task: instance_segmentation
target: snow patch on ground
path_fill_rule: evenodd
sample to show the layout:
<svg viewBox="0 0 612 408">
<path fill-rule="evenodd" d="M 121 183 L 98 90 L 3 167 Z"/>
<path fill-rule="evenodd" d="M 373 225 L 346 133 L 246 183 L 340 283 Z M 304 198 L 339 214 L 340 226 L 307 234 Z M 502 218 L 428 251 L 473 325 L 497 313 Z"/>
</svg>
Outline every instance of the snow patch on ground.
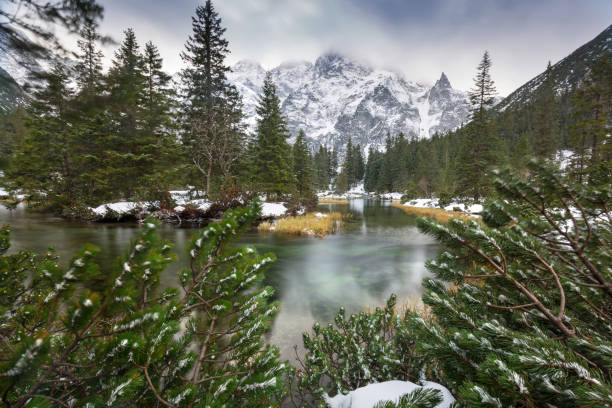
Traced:
<svg viewBox="0 0 612 408">
<path fill-rule="evenodd" d="M 317 212 L 313 214 L 315 215 L 314 216 L 318 218 L 327 218 L 328 216 L 327 214 L 319 213 L 321 212 Z"/>
<path fill-rule="evenodd" d="M 483 210 L 483 206 L 480 204 L 473 204 L 467 205 L 463 203 L 451 202 L 451 203 L 443 207 L 443 209 L 449 211 L 453 211 L 457 209 L 462 212 L 473 214 L 480 214 Z M 407 206 L 423 208 L 439 208 L 439 200 L 436 198 L 431 199 L 427 198 L 417 198 L 403 203 L 404 206 Z"/>
<path fill-rule="evenodd" d="M 403 194 L 398 192 L 392 192 L 390 193 L 384 193 L 380 195 L 380 197 L 386 200 L 398 201 L 402 199 Z"/>
<path fill-rule="evenodd" d="M 442 385 L 432 382 L 424 382 L 422 386 L 406 381 L 393 380 L 379 383 L 371 384 L 357 389 L 350 392 L 346 395 L 339 394 L 332 398 L 328 397 L 325 398 L 326 402 L 330 408 L 373 408 L 377 403 L 385 401 L 391 401 L 397 403 L 402 395 L 409 393 L 419 388 L 434 389 L 440 390 L 442 395 L 443 401 L 436 406 L 438 408 L 449 408 L 455 400 L 449 390 Z"/>
<path fill-rule="evenodd" d="M 358 184 L 354 187 L 352 188 L 347 192 L 350 194 L 365 194 L 367 193 L 364 188 L 364 184 L 363 182 Z"/>
<path fill-rule="evenodd" d="M 146 207 L 146 203 L 134 202 L 127 202 L 123 202 L 105 203 L 95 208 L 91 208 L 92 212 L 102 217 L 105 217 L 109 211 L 121 215 L 128 214 L 140 208 Z"/>
<path fill-rule="evenodd" d="M 286 214 L 287 209 L 283 203 L 266 202 L 262 204 L 262 214 L 261 212 L 262 217 L 276 217 L 281 216 Z"/>
<path fill-rule="evenodd" d="M 120 217 L 133 214 L 139 211 L 147 212 L 146 209 L 159 209 L 159 202 L 137 202 L 121 201 L 119 202 L 105 203 L 90 209 L 95 215 L 104 218 L 112 214 Z M 178 190 L 169 192 L 172 198 L 177 204 L 173 211 L 179 212 L 184 211 L 187 205 L 195 207 L 204 212 L 208 210 L 212 206 L 212 202 L 205 199 L 192 199 L 191 194 L 189 190 Z"/>
</svg>

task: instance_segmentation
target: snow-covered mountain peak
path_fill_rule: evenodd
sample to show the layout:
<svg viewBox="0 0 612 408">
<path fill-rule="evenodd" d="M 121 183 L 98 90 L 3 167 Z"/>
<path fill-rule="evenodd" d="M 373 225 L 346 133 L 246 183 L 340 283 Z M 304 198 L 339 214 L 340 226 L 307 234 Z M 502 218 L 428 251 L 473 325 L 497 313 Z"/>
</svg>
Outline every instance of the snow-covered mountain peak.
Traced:
<svg viewBox="0 0 612 408">
<path fill-rule="evenodd" d="M 342 76 L 346 77 L 352 74 L 360 76 L 369 75 L 372 71 L 372 69 L 364 64 L 358 62 L 336 52 L 329 52 L 317 58 L 314 67 L 316 77 L 331 78 Z"/>
<path fill-rule="evenodd" d="M 265 69 L 257 62 L 250 60 L 243 59 L 237 62 L 232 68 L 233 73 L 247 73 L 260 72 L 265 74 Z"/>
<path fill-rule="evenodd" d="M 441 76 L 436 82 L 434 86 L 434 88 L 441 89 L 452 88 L 451 84 L 444 72 L 442 72 Z"/>
<path fill-rule="evenodd" d="M 294 136 L 302 129 L 313 147 L 321 144 L 343 150 L 350 135 L 354 144 L 360 144 L 363 149 L 383 147 L 388 134 L 395 135 L 401 132 L 407 137 L 426 138 L 436 133 L 454 129 L 467 120 L 468 112 L 468 101 L 465 93 L 452 89 L 448 79 L 444 73 L 432 88 L 409 80 L 395 70 L 374 68 L 339 53 L 327 53 L 317 58 L 314 64 L 304 61 L 284 63 L 270 70 L 273 80 L 277 87 L 283 113 L 287 121 L 290 132 Z M 243 95 L 244 109 L 250 129 L 255 130 L 257 96 L 261 91 L 265 74 L 259 64 L 242 62 L 227 76 Z"/>
</svg>

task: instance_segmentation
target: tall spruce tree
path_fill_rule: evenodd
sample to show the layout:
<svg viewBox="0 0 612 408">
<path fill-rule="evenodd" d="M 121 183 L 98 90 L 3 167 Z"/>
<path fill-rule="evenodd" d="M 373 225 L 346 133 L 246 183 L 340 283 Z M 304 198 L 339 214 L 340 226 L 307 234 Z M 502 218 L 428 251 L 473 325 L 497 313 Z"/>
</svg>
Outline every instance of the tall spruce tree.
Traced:
<svg viewBox="0 0 612 408">
<path fill-rule="evenodd" d="M 107 137 L 99 141 L 103 150 L 101 166 L 98 170 L 97 178 L 105 193 L 106 199 L 126 199 L 133 198 L 135 189 L 142 184 L 143 176 L 149 173 L 154 161 L 153 157 L 147 152 L 146 137 L 144 130 L 144 112 L 143 105 L 146 82 L 144 71 L 144 61 L 134 30 L 130 28 L 124 31 L 124 38 L 119 48 L 115 53 L 112 66 L 109 71 L 106 81 L 109 92 L 108 120 L 109 128 L 109 133 Z"/>
<path fill-rule="evenodd" d="M 97 26 L 91 22 L 85 25 L 80 33 L 80 38 L 77 43 L 79 49 L 78 60 L 76 67 L 77 76 L 76 80 L 80 93 L 89 99 L 99 94 L 103 86 L 102 65 L 103 54 L 97 44 L 101 41 L 101 37 L 97 30 Z"/>
<path fill-rule="evenodd" d="M 330 172 L 331 164 L 331 155 L 329 150 L 324 146 L 320 144 L 318 151 L 315 153 L 313 161 L 314 161 L 315 182 L 317 190 L 328 190 L 331 182 L 331 176 Z"/>
<path fill-rule="evenodd" d="M 378 192 L 378 181 L 381 176 L 381 170 L 382 162 L 384 159 L 384 153 L 378 151 L 371 148 L 368 154 L 368 158 L 365 170 L 364 181 L 364 187 L 365 191 L 370 192 Z"/>
<path fill-rule="evenodd" d="M 574 151 L 574 172 L 581 182 L 587 182 L 592 175 L 592 182 L 601 183 L 600 176 L 610 172 L 612 157 L 612 139 L 610 129 L 612 125 L 612 55 L 608 52 L 592 65 L 584 82 L 575 91 L 571 100 L 574 109 L 573 116 L 574 122 L 570 128 L 570 143 Z"/>
<path fill-rule="evenodd" d="M 486 50 L 477 69 L 477 73 L 474 79 L 474 86 L 469 93 L 471 105 L 471 123 L 465 128 L 466 134 L 459 151 L 457 168 L 458 176 L 458 193 L 465 197 L 471 197 L 476 201 L 484 197 L 489 186 L 486 174 L 490 167 L 495 161 L 495 148 L 496 142 L 491 130 L 489 109 L 493 106 L 496 89 L 490 75 L 491 61 L 488 53 Z"/>
<path fill-rule="evenodd" d="M 314 180 L 313 182 L 314 173 L 312 163 L 313 160 L 306 142 L 304 132 L 300 130 L 292 149 L 293 163 L 293 173 L 295 178 L 296 190 L 299 200 L 304 201 L 311 201 L 314 197 L 313 186 Z"/>
<path fill-rule="evenodd" d="M 552 69 L 551 64 L 549 61 L 545 74 L 544 80 L 539 89 L 539 94 L 535 104 L 534 142 L 533 145 L 536 156 L 545 158 L 550 157 L 555 153 L 559 145 L 558 140 L 558 132 L 557 119 L 555 113 L 555 91 L 553 86 Z"/>
<path fill-rule="evenodd" d="M 289 137 L 286 123 L 281 114 L 280 102 L 270 73 L 266 73 L 262 91 L 256 111 L 258 115 L 254 164 L 254 176 L 260 192 L 266 193 L 268 198 L 281 199 L 295 190 L 291 152 L 291 146 L 286 142 Z"/>
<path fill-rule="evenodd" d="M 98 178 L 106 165 L 104 156 L 105 145 L 111 133 L 112 119 L 109 108 L 110 102 L 108 93 L 105 89 L 106 81 L 102 69 L 102 61 L 103 55 L 99 47 L 102 38 L 97 31 L 97 26 L 93 24 L 87 24 L 81 32 L 81 37 L 78 42 L 79 52 L 76 66 L 75 79 L 78 86 L 76 97 L 73 102 L 75 111 L 75 121 L 73 129 L 78 139 L 75 148 L 86 163 L 79 169 L 78 178 L 83 190 L 83 203 L 93 205 L 99 203 L 99 199 L 110 198 L 111 195 L 105 185 L 106 181 Z"/>
<path fill-rule="evenodd" d="M 20 189 L 36 200 L 42 199 L 56 207 L 73 206 L 78 198 L 74 180 L 77 174 L 75 166 L 76 157 L 74 148 L 77 147 L 71 127 L 70 100 L 74 92 L 69 86 L 69 76 L 65 67 L 57 62 L 47 75 L 41 89 L 36 92 L 28 110 L 26 121 L 27 134 L 12 159 L 6 177 L 12 189 Z"/>
<path fill-rule="evenodd" d="M 147 152 L 154 157 L 153 167 L 150 173 L 146 175 L 146 183 L 140 189 L 145 199 L 163 202 L 167 196 L 168 185 L 177 171 L 183 170 L 177 164 L 179 156 L 179 149 L 176 140 L 176 125 L 173 119 L 175 104 L 175 92 L 172 86 L 170 75 L 163 71 L 163 61 L 156 46 L 151 42 L 146 42 L 143 55 L 145 86 L 143 97 L 143 142 Z"/>
<path fill-rule="evenodd" d="M 244 129 L 242 123 L 242 100 L 236 88 L 227 81 L 226 74 L 230 69 L 225 63 L 225 59 L 229 53 L 228 42 L 224 37 L 225 29 L 221 24 L 221 20 L 214 8 L 211 0 L 207 0 L 204 5 L 197 7 L 192 22 L 192 33 L 185 45 L 185 50 L 181 56 L 187 67 L 181 71 L 184 92 L 183 119 L 183 132 L 182 139 L 189 152 L 190 160 L 196 171 L 193 180 L 195 185 L 201 185 L 200 181 L 204 176 L 206 193 L 211 195 L 214 180 L 220 178 L 218 185 L 226 184 L 233 175 L 239 159 L 244 151 Z"/>
</svg>

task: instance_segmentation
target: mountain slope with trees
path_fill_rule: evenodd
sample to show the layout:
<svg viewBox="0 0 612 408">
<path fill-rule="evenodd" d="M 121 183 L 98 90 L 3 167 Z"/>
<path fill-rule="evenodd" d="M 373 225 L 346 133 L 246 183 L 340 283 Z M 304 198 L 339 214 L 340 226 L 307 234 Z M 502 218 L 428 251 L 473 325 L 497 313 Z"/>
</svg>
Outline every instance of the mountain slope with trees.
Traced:
<svg viewBox="0 0 612 408">
<path fill-rule="evenodd" d="M 510 108 L 515 109 L 527 104 L 537 98 L 538 93 L 548 76 L 553 81 L 552 87 L 556 95 L 565 94 L 572 91 L 579 84 L 583 81 L 591 65 L 603 55 L 612 52 L 612 25 L 610 25 L 592 40 L 586 43 L 558 62 L 552 65 L 550 73 L 544 71 L 518 88 L 496 105 L 496 110 L 505 110 Z"/>
</svg>

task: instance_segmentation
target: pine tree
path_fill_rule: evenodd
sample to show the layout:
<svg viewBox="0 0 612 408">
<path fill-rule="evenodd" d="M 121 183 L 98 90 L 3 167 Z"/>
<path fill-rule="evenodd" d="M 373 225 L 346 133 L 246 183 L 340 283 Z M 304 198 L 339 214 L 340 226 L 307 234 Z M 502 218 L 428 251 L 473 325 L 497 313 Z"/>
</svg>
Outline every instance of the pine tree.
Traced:
<svg viewBox="0 0 612 408">
<path fill-rule="evenodd" d="M 571 175 L 560 175 L 557 168 L 547 163 L 531 161 L 527 176 L 516 175 L 509 168 L 498 172 L 494 184 L 499 197 L 486 203 L 482 221 L 461 221 L 455 218 L 444 225 L 424 218 L 418 220 L 419 229 L 437 239 L 445 249 L 426 266 L 436 279 L 425 278 L 424 308 L 396 315 L 395 296 L 391 297 L 384 309 L 346 316 L 342 308 L 331 326 L 323 327 L 316 323 L 311 334 L 303 336 L 306 353 L 295 381 L 300 406 L 320 406 L 326 393 L 331 395 L 389 379 L 435 381 L 449 388 L 457 401 L 456 407 L 570 407 L 583 406 L 612 407 L 609 396 L 612 392 L 611 353 L 612 341 L 612 274 L 608 266 L 611 262 L 612 227 L 607 216 L 612 194 L 610 185 L 593 187 L 573 182 Z"/>
<path fill-rule="evenodd" d="M 471 123 L 465 128 L 466 134 L 459 151 L 458 162 L 458 183 L 459 193 L 464 196 L 470 196 L 476 201 L 485 196 L 488 187 L 486 173 L 491 165 L 495 162 L 495 141 L 490 128 L 490 114 L 489 110 L 493 105 L 496 92 L 495 87 L 490 75 L 491 61 L 488 53 L 486 50 L 477 69 L 477 74 L 474 80 L 474 88 L 469 91 L 471 106 Z"/>
<path fill-rule="evenodd" d="M 4 340 L 0 345 L 0 387 L 5 405 L 14 407 L 37 406 L 131 406 L 202 407 L 220 408 L 225 406 L 280 407 L 284 393 L 283 379 L 290 373 L 287 364 L 278 361 L 278 348 L 263 343 L 264 336 L 279 305 L 269 301 L 273 291 L 270 287 L 262 286 L 263 271 L 274 259 L 273 255 L 259 256 L 252 247 L 240 248 L 232 244 L 233 240 L 259 216 L 259 209 L 255 206 L 227 212 L 220 223 L 212 223 L 193 238 L 189 250 L 192 266 L 179 272 L 180 291 L 176 288 L 160 289 L 160 275 L 174 258 L 169 244 L 158 237 L 158 221 L 146 220 L 140 234 L 130 245 L 126 253 L 111 270 L 102 269 L 94 262 L 99 250 L 91 245 L 84 246 L 64 268 L 52 251 L 39 257 L 26 250 L 7 256 L 9 227 L 0 228 L 0 269 L 9 273 L 0 274 L 0 334 Z"/>
<path fill-rule="evenodd" d="M 437 278 L 455 283 L 457 290 L 450 291 L 440 282 L 426 278 L 424 302 L 430 306 L 436 318 L 428 322 L 415 313 L 407 319 L 414 335 L 423 339 L 418 348 L 431 363 L 426 368 L 453 390 L 461 406 L 479 407 L 502 406 L 528 407 L 553 405 L 559 407 L 592 406 L 611 406 L 608 396 L 612 390 L 610 367 L 610 307 L 612 296 L 612 276 L 606 266 L 612 259 L 608 248 L 612 239 L 610 222 L 598 216 L 609 204 L 610 191 L 576 184 L 549 165 L 531 162 L 528 177 L 518 177 L 508 170 L 500 172 L 494 182 L 499 198 L 485 206 L 483 217 L 486 225 L 475 221 L 465 223 L 454 219 L 447 226 L 423 219 L 418 222 L 420 228 L 444 244 L 446 250 L 427 265 Z"/>
<path fill-rule="evenodd" d="M 219 185 L 230 182 L 239 159 L 244 152 L 244 131 L 242 123 L 242 100 L 236 88 L 227 81 L 226 74 L 230 69 L 225 63 L 225 59 L 229 53 L 228 42 L 224 37 L 225 29 L 221 25 L 221 20 L 213 6 L 211 0 L 207 0 L 205 4 L 196 8 L 196 13 L 192 20 L 192 33 L 186 43 L 185 50 L 181 55 L 187 67 L 181 71 L 184 93 L 183 118 L 183 141 L 189 152 L 190 160 L 197 172 L 194 176 L 194 185 L 200 185 L 199 181 L 204 175 L 206 192 L 210 195 L 215 177 L 221 178 Z"/>
<path fill-rule="evenodd" d="M 81 196 L 83 203 L 93 205 L 98 203 L 101 198 L 111 198 L 108 191 L 104 186 L 106 180 L 98 180 L 98 174 L 105 168 L 104 157 L 105 143 L 111 131 L 111 117 L 109 113 L 109 96 L 105 89 L 105 79 L 102 69 L 102 53 L 98 47 L 98 43 L 102 41 L 95 24 L 87 24 L 81 32 L 81 38 L 77 41 L 80 52 L 77 56 L 76 73 L 77 92 L 72 102 L 75 113 L 72 131 L 75 132 L 76 141 L 73 148 L 77 150 L 77 156 L 83 160 L 78 172 L 78 183 L 81 187 Z"/>
<path fill-rule="evenodd" d="M 370 149 L 364 175 L 364 187 L 365 191 L 370 192 L 378 192 L 378 181 L 381 176 L 381 170 L 382 162 L 384 159 L 384 154 L 378 151 L 371 148 Z"/>
<path fill-rule="evenodd" d="M 331 166 L 331 155 L 329 151 L 324 145 L 319 146 L 319 150 L 315 153 L 313 161 L 314 161 L 315 180 L 316 188 L 320 190 L 328 190 L 331 182 L 331 176 L 330 172 Z"/>
<path fill-rule="evenodd" d="M 0 168 L 5 169 L 8 165 L 12 156 L 25 137 L 26 131 L 25 124 L 26 112 L 24 106 L 17 106 L 15 109 L 9 112 L 0 112 Z"/>
<path fill-rule="evenodd" d="M 107 84 L 109 91 L 108 129 L 109 133 L 107 137 L 99 141 L 103 146 L 101 165 L 96 176 L 104 191 L 107 199 L 127 199 L 132 198 L 136 188 L 142 184 L 144 174 L 149 174 L 154 162 L 153 157 L 146 152 L 147 147 L 144 142 L 146 138 L 143 119 L 144 113 L 143 105 L 146 80 L 144 73 L 144 61 L 133 29 L 126 29 L 124 33 L 124 38 L 117 51 L 107 78 Z"/>
<path fill-rule="evenodd" d="M 355 152 L 351 137 L 349 136 L 346 148 L 346 151 L 340 174 L 339 173 L 338 179 L 336 184 L 336 188 L 338 192 L 342 193 L 352 188 L 355 182 Z"/>
<path fill-rule="evenodd" d="M 268 198 L 281 199 L 288 194 L 292 193 L 294 189 L 293 166 L 291 159 L 291 148 L 287 141 L 289 135 L 285 121 L 282 116 L 280 108 L 280 101 L 276 93 L 276 88 L 269 72 L 264 79 L 263 88 L 256 111 L 258 116 L 256 136 L 255 159 L 253 171 L 260 191 L 266 194 Z"/>
<path fill-rule="evenodd" d="M 99 94 L 102 88 L 102 62 L 103 54 L 97 47 L 97 43 L 102 39 L 97 30 L 95 23 L 87 23 L 80 32 L 80 39 L 77 43 L 80 52 L 78 56 L 78 61 L 76 65 L 76 71 L 77 75 L 76 80 L 80 93 L 90 99 Z"/>
<path fill-rule="evenodd" d="M 312 159 L 305 138 L 304 132 L 300 130 L 292 149 L 293 163 L 293 172 L 295 179 L 297 193 L 300 201 L 311 201 L 314 199 L 313 184 L 313 174 Z"/>
<path fill-rule="evenodd" d="M 610 128 L 612 124 L 612 58 L 608 52 L 602 56 L 591 68 L 584 82 L 576 89 L 571 99 L 574 110 L 573 116 L 574 122 L 570 129 L 570 142 L 575 154 L 574 161 L 574 171 L 580 182 L 587 181 L 592 176 L 592 182 L 601 183 L 600 174 L 609 173 L 611 167 L 612 155 Z"/>
<path fill-rule="evenodd" d="M 363 180 L 364 177 L 365 167 L 360 145 L 356 145 L 354 148 L 353 159 L 353 168 L 352 172 L 353 176 L 353 183 L 357 183 Z"/>
<path fill-rule="evenodd" d="M 73 205 L 77 199 L 74 182 L 76 175 L 73 136 L 69 124 L 71 123 L 69 102 L 73 92 L 69 87 L 69 77 L 65 68 L 58 62 L 45 77 L 45 84 L 34 95 L 35 99 L 31 102 L 26 120 L 26 135 L 11 161 L 6 177 L 13 189 L 20 189 L 33 198 L 45 200 L 53 206 L 61 207 Z"/>
<path fill-rule="evenodd" d="M 555 91 L 553 86 L 552 69 L 549 61 L 545 74 L 544 80 L 539 89 L 539 96 L 535 103 L 535 118 L 534 141 L 533 145 L 536 156 L 546 158 L 552 156 L 558 148 L 557 123 L 555 112 Z"/>
</svg>

